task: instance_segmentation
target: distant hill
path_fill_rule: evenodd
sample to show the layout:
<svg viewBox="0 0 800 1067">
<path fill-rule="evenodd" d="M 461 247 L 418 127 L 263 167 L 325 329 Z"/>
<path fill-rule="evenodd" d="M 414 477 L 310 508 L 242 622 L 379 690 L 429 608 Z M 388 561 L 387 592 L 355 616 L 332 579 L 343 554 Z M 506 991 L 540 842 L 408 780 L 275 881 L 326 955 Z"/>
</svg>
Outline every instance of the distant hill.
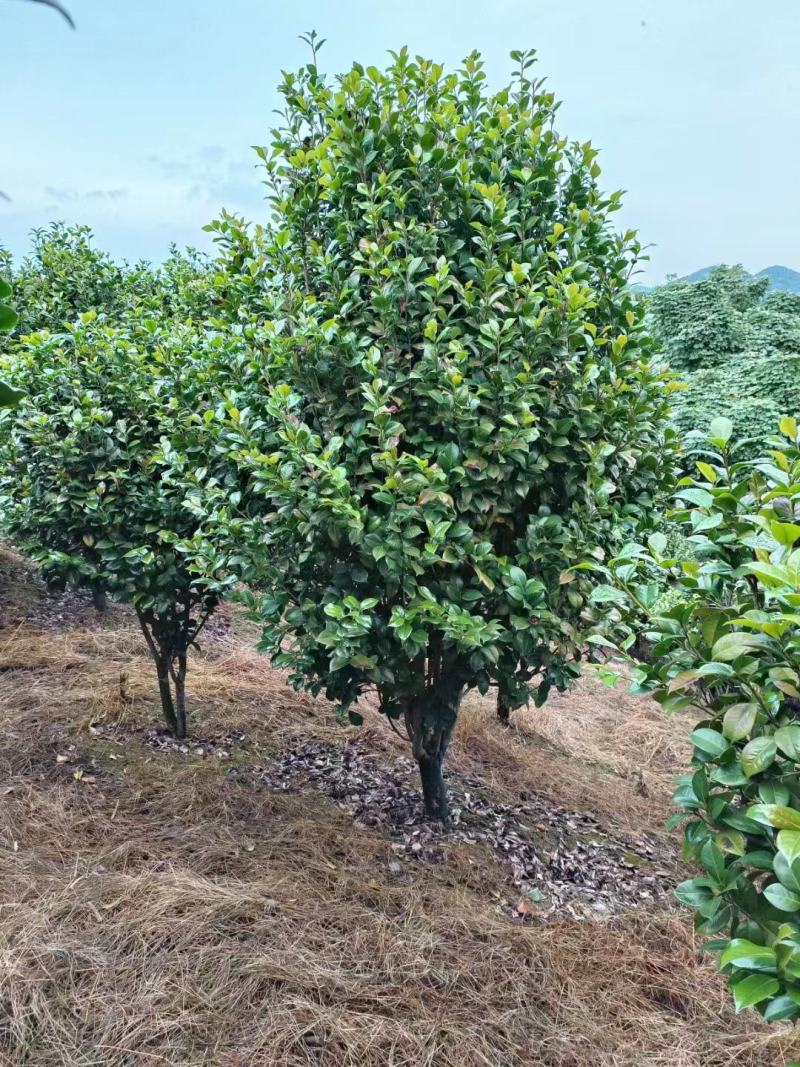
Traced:
<svg viewBox="0 0 800 1067">
<path fill-rule="evenodd" d="M 771 281 L 771 288 L 778 290 L 791 291 L 789 292 L 800 293 L 800 272 L 794 270 L 782 265 L 775 265 L 765 268 L 757 273 L 757 277 L 769 277 Z"/>
<path fill-rule="evenodd" d="M 680 279 L 681 281 L 696 282 L 702 281 L 709 277 L 711 273 L 718 265 L 711 265 L 702 268 Z"/>
<path fill-rule="evenodd" d="M 800 272 L 782 265 L 775 265 L 762 269 L 754 277 L 769 277 L 771 281 L 771 288 L 778 290 L 800 293 Z M 714 269 L 716 265 L 712 265 L 701 268 L 679 280 L 691 282 L 698 282 L 706 279 Z M 746 276 L 751 276 L 746 272 Z"/>
</svg>

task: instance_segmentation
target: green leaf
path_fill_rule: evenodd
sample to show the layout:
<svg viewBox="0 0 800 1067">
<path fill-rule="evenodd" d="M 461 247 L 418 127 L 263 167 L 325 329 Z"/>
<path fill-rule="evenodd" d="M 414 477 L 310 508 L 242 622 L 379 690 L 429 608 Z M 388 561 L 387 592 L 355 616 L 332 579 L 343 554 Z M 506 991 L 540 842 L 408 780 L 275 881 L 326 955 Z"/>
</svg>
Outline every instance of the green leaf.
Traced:
<svg viewBox="0 0 800 1067">
<path fill-rule="evenodd" d="M 7 332 L 14 328 L 18 320 L 18 314 L 8 305 L 0 303 L 0 332 Z"/>
<path fill-rule="evenodd" d="M 708 463 L 701 461 L 697 461 L 696 465 L 698 469 L 703 475 L 705 479 L 713 484 L 718 481 L 718 475 L 714 468 Z"/>
<path fill-rule="evenodd" d="M 348 716 L 349 720 L 352 725 L 359 726 L 363 725 L 364 720 L 363 715 L 349 708 L 348 712 Z"/>
<path fill-rule="evenodd" d="M 690 879 L 679 884 L 674 890 L 674 894 L 678 900 L 692 908 L 698 908 L 712 899 L 713 893 L 707 884 L 701 879 Z"/>
<path fill-rule="evenodd" d="M 800 896 L 792 892 L 778 882 L 776 882 L 766 887 L 763 892 L 764 897 L 775 907 L 782 911 L 793 912 L 800 910 Z"/>
<path fill-rule="evenodd" d="M 800 525 L 794 523 L 780 522 L 774 521 L 770 523 L 770 531 L 772 535 L 779 544 L 786 547 L 791 547 L 800 537 Z"/>
<path fill-rule="evenodd" d="M 715 643 L 712 650 L 712 659 L 725 662 L 735 660 L 739 656 L 770 643 L 770 639 L 765 635 L 757 633 L 739 632 L 734 632 L 723 635 Z"/>
<path fill-rule="evenodd" d="M 747 809 L 747 817 L 757 822 L 779 829 L 800 830 L 800 811 L 786 806 L 765 804 L 754 804 Z"/>
<path fill-rule="evenodd" d="M 714 840 L 717 845 L 723 852 L 741 857 L 745 855 L 746 847 L 744 835 L 740 832 L 735 830 L 724 830 L 715 835 Z"/>
<path fill-rule="evenodd" d="M 780 851 L 774 854 L 773 863 L 773 870 L 781 884 L 794 893 L 800 892 L 800 884 L 793 868 L 783 853 Z"/>
<path fill-rule="evenodd" d="M 780 990 L 780 985 L 777 979 L 766 975 L 752 974 L 731 985 L 737 1014 L 749 1006 L 757 1004 L 770 997 Z"/>
<path fill-rule="evenodd" d="M 723 734 L 730 741 L 736 741 L 748 736 L 753 729 L 758 711 L 758 707 L 755 703 L 746 702 L 735 704 L 728 708 L 723 717 Z"/>
<path fill-rule="evenodd" d="M 761 736 L 750 741 L 742 750 L 740 757 L 741 766 L 748 778 L 764 770 L 774 762 L 777 752 L 777 747 L 774 737 Z"/>
<path fill-rule="evenodd" d="M 780 432 L 794 440 L 797 438 L 798 432 L 798 428 L 796 420 L 789 416 L 785 416 L 780 419 L 779 426 Z M 3 295 L 0 292 L 0 297 Z"/>
<path fill-rule="evenodd" d="M 724 445 L 729 441 L 733 431 L 733 423 L 729 418 L 720 416 L 714 419 L 710 424 L 708 433 L 711 440 L 715 442 L 719 442 Z"/>
<path fill-rule="evenodd" d="M 730 964 L 743 969 L 761 971 L 775 971 L 777 963 L 774 949 L 770 947 L 756 944 L 746 939 L 737 938 L 732 940 L 720 956 L 719 963 L 720 969 Z"/>
<path fill-rule="evenodd" d="M 0 379 L 0 408 L 9 408 L 16 407 L 26 394 L 23 390 L 15 389 Z"/>
<path fill-rule="evenodd" d="M 627 597 L 624 591 L 613 586 L 605 584 L 602 584 L 595 587 L 592 591 L 590 598 L 590 603 L 603 603 L 607 602 L 626 603 Z"/>
<path fill-rule="evenodd" d="M 693 487 L 681 490 L 678 495 L 699 507 L 706 508 L 711 507 L 714 503 L 714 497 L 708 490 L 698 487 Z"/>
<path fill-rule="evenodd" d="M 713 840 L 708 840 L 701 850 L 700 858 L 703 865 L 712 877 L 718 882 L 723 882 L 726 876 L 727 870 L 724 856 Z"/>
<path fill-rule="evenodd" d="M 774 739 L 780 751 L 790 759 L 797 762 L 800 761 L 800 725 L 792 724 L 791 725 L 780 727 L 774 732 Z"/>
<path fill-rule="evenodd" d="M 728 750 L 729 744 L 727 740 L 717 731 L 710 728 L 698 728 L 691 733 L 690 737 L 696 747 L 714 757 L 718 757 Z"/>
<path fill-rule="evenodd" d="M 777 836 L 777 843 L 779 851 L 786 857 L 787 861 L 791 864 L 800 857 L 800 830 L 781 830 Z"/>
<path fill-rule="evenodd" d="M 763 1018 L 768 1022 L 773 1022 L 796 1018 L 800 1013 L 800 1006 L 790 995 L 785 995 L 774 998 L 766 1007 L 763 1014 Z M 797 1063 L 787 1067 L 798 1067 Z"/>
</svg>

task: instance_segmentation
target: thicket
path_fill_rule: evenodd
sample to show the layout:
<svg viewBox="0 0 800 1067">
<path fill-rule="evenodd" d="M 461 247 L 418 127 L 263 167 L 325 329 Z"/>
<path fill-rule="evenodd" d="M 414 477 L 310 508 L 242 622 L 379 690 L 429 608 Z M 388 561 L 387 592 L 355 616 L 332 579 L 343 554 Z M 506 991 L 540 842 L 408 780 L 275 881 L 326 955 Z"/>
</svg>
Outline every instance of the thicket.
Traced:
<svg viewBox="0 0 800 1067">
<path fill-rule="evenodd" d="M 755 458 L 783 414 L 800 411 L 800 294 L 769 290 L 769 278 L 751 278 L 739 267 L 718 267 L 701 282 L 674 281 L 655 290 L 649 300 L 648 322 L 684 388 L 673 397 L 673 416 L 690 458 L 700 454 L 712 420 L 720 416 L 731 418 L 739 458 Z"/>
</svg>

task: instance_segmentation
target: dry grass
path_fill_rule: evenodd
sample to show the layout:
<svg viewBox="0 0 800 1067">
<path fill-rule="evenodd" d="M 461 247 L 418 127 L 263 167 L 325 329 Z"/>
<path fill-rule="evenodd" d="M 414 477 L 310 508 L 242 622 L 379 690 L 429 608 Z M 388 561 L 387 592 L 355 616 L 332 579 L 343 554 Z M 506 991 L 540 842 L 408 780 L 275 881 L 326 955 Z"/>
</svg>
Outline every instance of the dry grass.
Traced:
<svg viewBox="0 0 800 1067">
<path fill-rule="evenodd" d="M 544 794 L 561 806 L 600 813 L 615 821 L 659 833 L 667 816 L 676 768 L 685 767 L 692 752 L 688 737 L 692 717 L 683 715 L 669 719 L 651 699 L 627 695 L 624 685 L 610 691 L 590 676 L 567 694 L 554 694 L 543 708 L 523 708 L 512 714 L 513 730 L 487 729 L 493 718 L 489 702 L 473 696 L 467 699 L 460 732 L 460 746 L 468 760 L 479 760 L 497 791 L 532 789 Z"/>
<path fill-rule="evenodd" d="M 711 967 L 698 961 L 692 932 L 680 912 L 635 913 L 613 922 L 516 925 L 493 906 L 491 891 L 509 872 L 479 849 L 454 848 L 441 866 L 395 867 L 389 842 L 380 833 L 356 829 L 345 815 L 318 795 L 278 795 L 254 784 L 254 776 L 225 774 L 230 763 L 258 763 L 293 731 L 338 740 L 353 733 L 332 723 L 323 704 L 292 693 L 251 649 L 237 623 L 192 664 L 191 687 L 196 729 L 205 736 L 232 726 L 247 733 L 249 744 L 227 762 L 154 753 L 141 742 L 142 726 L 157 722 L 150 667 L 126 613 L 114 611 L 106 625 L 55 632 L 23 622 L 0 633 L 0 1062 L 15 1067 L 144 1067 L 150 1065 L 397 1067 L 769 1067 L 800 1057 L 800 1042 L 784 1027 L 765 1028 L 751 1012 L 736 1018 Z M 544 712 L 522 711 L 512 731 L 496 726 L 485 702 L 469 702 L 452 761 L 502 795 L 537 787 L 566 807 L 592 808 L 610 820 L 657 827 L 666 808 L 671 774 L 685 752 L 686 722 L 669 722 L 648 705 L 588 683 Z M 118 721 L 120 743 L 91 734 L 90 724 L 100 719 Z M 378 723 L 368 728 L 376 747 L 389 750 L 400 741 Z"/>
</svg>

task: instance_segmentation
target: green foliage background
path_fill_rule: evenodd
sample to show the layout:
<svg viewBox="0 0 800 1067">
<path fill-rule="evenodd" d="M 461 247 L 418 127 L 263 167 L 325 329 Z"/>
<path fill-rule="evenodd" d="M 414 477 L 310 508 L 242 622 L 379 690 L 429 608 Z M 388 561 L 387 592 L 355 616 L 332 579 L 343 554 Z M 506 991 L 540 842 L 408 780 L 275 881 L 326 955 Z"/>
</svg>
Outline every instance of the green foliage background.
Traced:
<svg viewBox="0 0 800 1067">
<path fill-rule="evenodd" d="M 769 290 L 769 278 L 751 278 L 738 267 L 716 267 L 706 279 L 698 282 L 674 281 L 654 291 L 649 300 L 648 321 L 684 388 L 673 396 L 673 416 L 689 455 L 701 451 L 712 420 L 720 416 L 731 418 L 738 459 L 757 456 L 782 415 L 800 412 L 800 294 Z"/>
</svg>

